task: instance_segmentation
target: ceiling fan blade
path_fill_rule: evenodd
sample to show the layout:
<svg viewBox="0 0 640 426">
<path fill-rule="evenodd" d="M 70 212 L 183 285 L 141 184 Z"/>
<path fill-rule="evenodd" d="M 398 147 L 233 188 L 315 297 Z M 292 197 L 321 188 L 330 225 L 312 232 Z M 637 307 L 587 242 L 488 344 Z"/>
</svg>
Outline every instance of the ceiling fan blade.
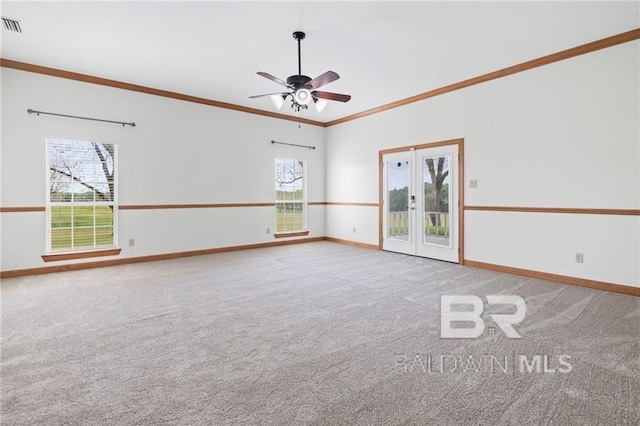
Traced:
<svg viewBox="0 0 640 426">
<path fill-rule="evenodd" d="M 328 71 L 313 79 L 306 83 L 306 86 L 312 89 L 316 89 L 322 86 L 332 82 L 340 78 L 338 74 L 332 71 Z"/>
<path fill-rule="evenodd" d="M 292 86 L 288 84 L 284 81 L 268 73 L 264 72 L 257 72 L 257 74 L 272 81 L 281 85 L 288 88 L 293 88 Z"/>
<path fill-rule="evenodd" d="M 249 98 L 253 99 L 254 98 L 267 97 L 275 95 L 280 95 L 284 96 L 290 94 L 290 92 L 277 92 L 279 93 L 274 93 L 258 95 L 250 96 Z"/>
<path fill-rule="evenodd" d="M 313 97 L 318 98 L 342 102 L 348 102 L 351 98 L 351 96 L 349 95 L 335 93 L 322 91 L 313 91 L 312 94 Z"/>
</svg>

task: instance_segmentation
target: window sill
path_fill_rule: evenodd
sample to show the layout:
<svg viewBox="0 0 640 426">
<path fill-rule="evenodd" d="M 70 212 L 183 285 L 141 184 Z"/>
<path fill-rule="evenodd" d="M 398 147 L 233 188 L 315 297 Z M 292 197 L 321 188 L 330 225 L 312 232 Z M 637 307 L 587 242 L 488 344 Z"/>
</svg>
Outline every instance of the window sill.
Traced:
<svg viewBox="0 0 640 426">
<path fill-rule="evenodd" d="M 307 229 L 306 231 L 299 231 L 280 233 L 275 233 L 274 236 L 276 238 L 299 237 L 297 236 L 306 236 L 310 233 Z"/>
<path fill-rule="evenodd" d="M 51 254 L 42 255 L 42 259 L 46 262 L 58 261 L 67 260 L 89 258 L 96 257 L 109 256 L 120 255 L 121 249 L 117 249 L 96 250 L 77 252 L 67 252 L 63 253 Z"/>
</svg>

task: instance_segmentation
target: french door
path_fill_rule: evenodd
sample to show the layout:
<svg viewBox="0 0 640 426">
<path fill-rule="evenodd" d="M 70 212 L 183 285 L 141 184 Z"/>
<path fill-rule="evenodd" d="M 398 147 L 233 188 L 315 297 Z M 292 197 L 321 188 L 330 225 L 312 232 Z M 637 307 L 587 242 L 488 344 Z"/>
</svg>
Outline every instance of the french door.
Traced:
<svg viewBox="0 0 640 426">
<path fill-rule="evenodd" d="M 438 146 L 386 153 L 382 152 L 382 248 L 385 250 L 459 263 L 459 230 L 458 226 L 459 214 L 459 184 L 458 179 L 459 157 L 459 145 L 455 143 L 450 145 L 434 144 Z"/>
</svg>

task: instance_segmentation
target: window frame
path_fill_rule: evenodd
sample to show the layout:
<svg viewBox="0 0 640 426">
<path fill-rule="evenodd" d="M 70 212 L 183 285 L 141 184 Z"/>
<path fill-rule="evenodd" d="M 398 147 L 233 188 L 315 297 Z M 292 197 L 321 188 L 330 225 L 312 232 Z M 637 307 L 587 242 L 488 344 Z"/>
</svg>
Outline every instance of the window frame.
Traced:
<svg viewBox="0 0 640 426">
<path fill-rule="evenodd" d="M 119 148 L 117 143 L 97 140 L 91 140 L 63 137 L 46 136 L 46 168 L 45 191 L 46 197 L 45 216 L 46 220 L 45 253 L 42 257 L 45 261 L 65 260 L 92 257 L 116 255 L 121 252 L 118 239 L 119 230 L 118 211 L 119 184 L 118 155 Z M 54 141 L 62 141 L 81 144 L 100 144 L 113 146 L 113 201 L 108 201 L 86 201 L 77 202 L 55 201 L 51 201 L 51 145 Z M 70 248 L 52 249 L 52 208 L 57 206 L 73 207 L 80 206 L 94 207 L 105 206 L 113 206 L 113 226 L 113 243 L 108 245 L 96 245 L 95 238 L 92 246 L 73 247 L 73 236 Z M 92 228 L 95 234 L 97 227 L 94 215 L 94 222 Z M 71 227 L 72 234 L 74 229 L 72 220 Z"/>
<path fill-rule="evenodd" d="M 275 213 L 274 238 L 282 238 L 300 236 L 304 236 L 309 234 L 308 225 L 308 207 L 307 184 L 308 169 L 306 161 L 290 158 L 284 158 L 276 157 L 274 163 L 274 182 L 275 186 L 274 190 L 275 194 Z M 286 162 L 291 161 L 302 163 L 302 191 L 303 195 L 302 200 L 278 200 L 277 192 L 278 192 L 276 179 L 277 178 L 279 162 Z M 285 204 L 301 204 L 302 218 L 302 224 L 300 229 L 296 229 L 280 231 L 278 229 L 278 206 Z"/>
</svg>

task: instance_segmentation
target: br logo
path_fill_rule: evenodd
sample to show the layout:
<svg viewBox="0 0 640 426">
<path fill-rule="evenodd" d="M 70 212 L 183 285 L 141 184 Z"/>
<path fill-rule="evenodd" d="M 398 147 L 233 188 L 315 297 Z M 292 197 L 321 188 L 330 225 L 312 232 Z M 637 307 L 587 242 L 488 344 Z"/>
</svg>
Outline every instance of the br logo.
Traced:
<svg viewBox="0 0 640 426">
<path fill-rule="evenodd" d="M 441 295 L 440 300 L 441 313 L 440 332 L 440 338 L 471 339 L 481 336 L 485 330 L 485 320 L 481 317 L 485 307 L 485 302 L 481 297 L 473 295 Z M 526 303 L 522 297 L 515 295 L 485 295 L 486 305 L 510 305 L 515 307 L 515 313 L 503 314 L 493 313 L 488 315 L 507 337 L 515 339 L 522 337 L 518 331 L 512 326 L 519 323 L 526 317 Z M 495 328 L 489 327 L 489 334 L 495 333 Z"/>
</svg>

